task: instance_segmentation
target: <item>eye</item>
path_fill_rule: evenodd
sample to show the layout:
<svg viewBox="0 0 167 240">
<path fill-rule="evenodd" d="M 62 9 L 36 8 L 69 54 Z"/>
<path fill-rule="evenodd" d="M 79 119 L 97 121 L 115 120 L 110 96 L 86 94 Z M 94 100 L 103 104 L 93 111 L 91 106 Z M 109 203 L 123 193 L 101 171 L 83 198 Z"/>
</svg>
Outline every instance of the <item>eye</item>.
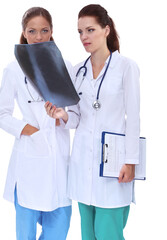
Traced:
<svg viewBox="0 0 167 240">
<path fill-rule="evenodd" d="M 89 31 L 87 32 L 92 32 L 96 30 L 92 28 L 91 28 L 87 30 Z"/>
<path fill-rule="evenodd" d="M 47 29 L 43 29 L 42 32 L 44 33 L 48 33 L 49 30 Z"/>
<path fill-rule="evenodd" d="M 83 32 L 80 30 L 78 30 L 78 33 L 81 35 Z"/>
<path fill-rule="evenodd" d="M 28 33 L 33 34 L 35 34 L 36 31 L 32 29 L 28 31 Z"/>
</svg>

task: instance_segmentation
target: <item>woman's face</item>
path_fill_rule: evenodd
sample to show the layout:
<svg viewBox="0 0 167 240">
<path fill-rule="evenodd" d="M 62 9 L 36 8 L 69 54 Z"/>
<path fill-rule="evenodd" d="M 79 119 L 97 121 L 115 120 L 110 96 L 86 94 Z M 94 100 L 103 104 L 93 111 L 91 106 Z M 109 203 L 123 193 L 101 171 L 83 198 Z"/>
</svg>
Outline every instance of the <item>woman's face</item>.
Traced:
<svg viewBox="0 0 167 240">
<path fill-rule="evenodd" d="M 81 41 L 87 52 L 93 53 L 101 49 L 106 48 L 107 44 L 107 37 L 110 31 L 109 25 L 104 28 L 101 27 L 97 22 L 95 18 L 95 17 L 88 16 L 84 16 L 84 17 L 79 18 L 78 23 L 78 33 L 79 31 Z"/>
<path fill-rule="evenodd" d="M 27 40 L 28 44 L 43 42 L 50 41 L 50 39 L 52 35 L 52 30 L 49 23 L 44 17 L 40 16 L 36 16 L 36 17 L 31 18 L 27 25 L 25 31 L 23 31 L 23 34 L 24 36 Z"/>
</svg>

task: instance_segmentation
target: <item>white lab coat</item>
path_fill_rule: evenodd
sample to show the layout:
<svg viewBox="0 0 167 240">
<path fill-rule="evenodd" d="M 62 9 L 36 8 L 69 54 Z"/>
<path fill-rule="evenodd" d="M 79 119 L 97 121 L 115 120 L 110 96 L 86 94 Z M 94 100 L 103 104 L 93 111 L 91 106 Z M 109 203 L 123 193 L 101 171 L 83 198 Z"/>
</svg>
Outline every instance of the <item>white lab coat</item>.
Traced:
<svg viewBox="0 0 167 240">
<path fill-rule="evenodd" d="M 24 79 L 25 77 L 16 60 L 8 65 L 4 71 L 0 93 L 0 127 L 9 133 L 15 136 L 15 140 L 9 166 L 4 194 L 4 198 L 10 201 L 14 202 L 14 192 L 16 184 L 17 188 L 18 201 L 21 206 L 42 211 L 51 211 L 57 208 L 71 205 L 71 201 L 67 197 L 67 172 L 69 157 L 69 131 L 60 126 L 55 127 L 55 120 L 49 117 L 46 113 L 44 106 L 44 102 L 36 102 L 28 103 L 28 101 L 32 99 L 27 89 Z M 39 131 L 30 136 L 21 135 L 22 130 L 27 123 L 39 129 Z M 22 120 L 13 117 L 14 103 L 15 99 L 17 101 L 23 116 Z M 28 82 L 28 87 L 30 92 L 34 99 L 38 98 L 38 94 L 29 81 Z M 66 62 L 69 72 L 72 65 Z"/>
<path fill-rule="evenodd" d="M 102 131 L 109 131 L 119 133 L 126 134 L 126 142 L 125 146 L 126 152 L 125 163 L 134 164 L 138 164 L 139 162 L 139 108 L 139 70 L 135 62 L 120 55 L 118 51 L 116 51 L 112 54 L 112 58 L 108 70 L 101 87 L 99 98 L 102 107 L 97 111 L 92 107 L 92 103 L 95 101 L 99 85 L 107 63 L 109 59 L 108 57 L 104 67 L 96 80 L 93 77 L 92 68 L 90 60 L 86 63 L 87 69 L 87 74 L 80 88 L 78 89 L 83 76 L 83 69 L 76 80 L 76 88 L 81 95 L 80 96 L 81 100 L 77 106 L 71 108 L 69 112 L 69 119 L 66 125 L 66 128 L 77 128 L 75 134 L 69 169 L 68 188 L 68 196 L 73 199 L 88 205 L 92 205 L 105 208 L 112 208 L 125 206 L 130 204 L 134 199 L 134 182 L 126 183 L 118 183 L 118 179 L 104 178 L 99 176 L 99 168 L 101 161 L 101 135 Z M 84 62 L 75 67 L 75 73 L 77 72 L 80 66 L 83 66 Z"/>
</svg>

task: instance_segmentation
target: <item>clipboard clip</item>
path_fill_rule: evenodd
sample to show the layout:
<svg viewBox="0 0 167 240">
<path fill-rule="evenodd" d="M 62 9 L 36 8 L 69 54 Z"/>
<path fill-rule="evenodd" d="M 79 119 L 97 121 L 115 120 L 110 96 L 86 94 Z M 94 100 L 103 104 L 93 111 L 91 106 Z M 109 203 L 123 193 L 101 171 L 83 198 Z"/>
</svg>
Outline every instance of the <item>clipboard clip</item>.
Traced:
<svg viewBox="0 0 167 240">
<path fill-rule="evenodd" d="M 108 161 L 108 144 L 103 144 L 103 163 L 107 163 Z"/>
</svg>

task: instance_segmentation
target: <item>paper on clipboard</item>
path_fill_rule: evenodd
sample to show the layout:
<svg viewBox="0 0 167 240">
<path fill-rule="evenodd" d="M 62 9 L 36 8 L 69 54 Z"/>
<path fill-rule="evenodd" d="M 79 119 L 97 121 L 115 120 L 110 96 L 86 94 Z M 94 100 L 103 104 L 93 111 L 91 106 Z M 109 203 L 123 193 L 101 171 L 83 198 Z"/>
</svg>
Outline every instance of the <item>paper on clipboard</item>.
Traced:
<svg viewBox="0 0 167 240">
<path fill-rule="evenodd" d="M 121 134 L 114 133 L 108 132 L 103 132 L 102 135 L 102 160 L 100 166 L 100 176 L 103 177 L 111 177 L 115 178 L 119 177 L 119 174 L 122 167 L 125 161 L 124 162 L 125 156 L 125 135 Z M 135 166 L 135 179 L 141 180 L 145 180 L 146 178 L 146 138 L 140 138 L 139 141 L 139 162 L 140 163 Z"/>
</svg>

